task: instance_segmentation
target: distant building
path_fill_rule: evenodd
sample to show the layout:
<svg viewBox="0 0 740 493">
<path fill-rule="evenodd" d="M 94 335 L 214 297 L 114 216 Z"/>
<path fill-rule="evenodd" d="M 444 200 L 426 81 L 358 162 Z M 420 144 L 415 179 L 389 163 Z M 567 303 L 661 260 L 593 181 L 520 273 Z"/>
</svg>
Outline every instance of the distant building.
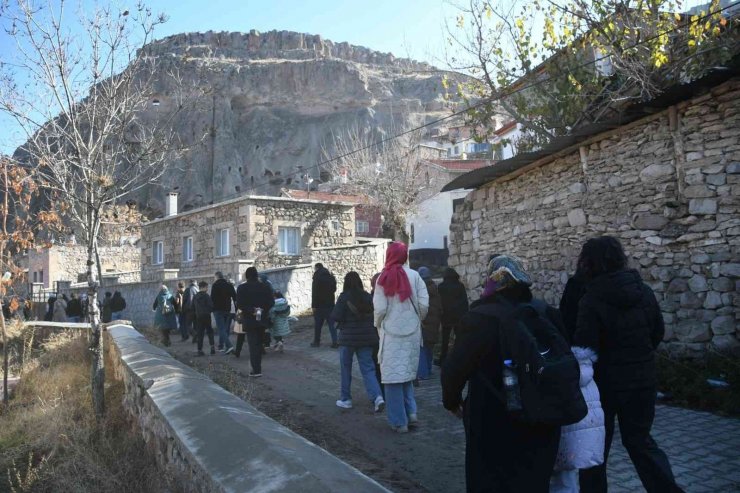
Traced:
<svg viewBox="0 0 740 493">
<path fill-rule="evenodd" d="M 367 196 L 343 194 L 329 192 L 283 189 L 281 194 L 285 197 L 304 200 L 315 200 L 329 202 L 342 202 L 355 204 L 355 233 L 357 237 L 376 238 L 383 238 L 382 223 L 382 218 L 380 207 L 372 203 L 371 199 Z"/>
<path fill-rule="evenodd" d="M 254 265 L 262 269 L 304 264 L 311 261 L 311 249 L 355 245 L 355 204 L 336 200 L 297 199 L 285 197 L 245 196 L 215 204 L 177 213 L 177 194 L 170 194 L 166 203 L 166 216 L 146 223 L 142 227 L 141 254 L 142 280 L 211 276 L 218 270 L 239 277 L 248 266 Z"/>
<path fill-rule="evenodd" d="M 431 159 L 422 161 L 422 165 L 426 167 L 424 178 L 428 184 L 430 192 L 417 206 L 413 213 L 407 217 L 406 226 L 409 239 L 410 259 L 414 267 L 419 265 L 438 266 L 446 265 L 448 251 L 451 219 L 455 207 L 463 201 L 468 192 L 459 190 L 448 192 L 440 192 L 441 188 L 458 176 L 479 168 L 491 165 L 493 161 L 481 159 L 476 160 L 470 159 L 463 160 L 445 159 Z"/>
</svg>

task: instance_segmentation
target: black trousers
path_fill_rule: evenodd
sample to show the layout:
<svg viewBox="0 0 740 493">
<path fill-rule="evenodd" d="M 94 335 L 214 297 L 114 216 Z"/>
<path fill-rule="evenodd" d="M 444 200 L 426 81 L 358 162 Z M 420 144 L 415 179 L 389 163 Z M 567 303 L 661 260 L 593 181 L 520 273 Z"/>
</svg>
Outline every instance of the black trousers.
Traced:
<svg viewBox="0 0 740 493">
<path fill-rule="evenodd" d="M 455 325 L 442 325 L 442 335 L 440 355 L 439 362 L 440 360 L 440 366 L 443 364 L 448 352 L 448 349 L 451 332 L 455 331 L 456 327 Z"/>
<path fill-rule="evenodd" d="M 238 334 L 236 344 L 235 354 L 240 356 L 244 341 L 245 335 L 246 335 L 250 356 L 250 365 L 251 363 L 253 373 L 261 373 L 261 365 L 263 345 L 263 340 L 265 329 L 264 327 L 258 327 L 256 328 L 251 328 L 246 330 L 246 334 Z"/>
<path fill-rule="evenodd" d="M 207 332 L 209 342 L 211 347 L 214 347 L 214 332 L 211 323 L 211 318 L 210 314 L 206 315 L 202 315 L 196 316 L 196 329 L 197 345 L 198 351 L 202 351 L 203 346 L 204 336 Z"/>
<path fill-rule="evenodd" d="M 668 458 L 651 437 L 650 432 L 655 414 L 656 388 L 649 388 L 627 391 L 602 391 L 601 400 L 604 412 L 606 437 L 604 460 L 603 465 L 580 471 L 579 475 L 581 491 L 585 493 L 607 493 L 607 483 L 606 464 L 615 429 L 615 418 L 618 418 L 622 442 L 645 488 L 648 493 L 658 492 L 663 493 L 684 492 L 675 481 Z"/>
</svg>

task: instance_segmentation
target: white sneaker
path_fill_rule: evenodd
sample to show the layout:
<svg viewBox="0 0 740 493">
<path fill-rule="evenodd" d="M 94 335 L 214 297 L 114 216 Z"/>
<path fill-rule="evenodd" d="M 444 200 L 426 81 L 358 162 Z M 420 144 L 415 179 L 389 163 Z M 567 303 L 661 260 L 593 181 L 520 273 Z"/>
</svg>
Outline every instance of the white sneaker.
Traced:
<svg viewBox="0 0 740 493">
<path fill-rule="evenodd" d="M 277 345 L 277 351 L 281 353 L 284 351 L 284 345 L 282 341 L 280 341 Z"/>
<path fill-rule="evenodd" d="M 408 417 L 408 425 L 411 427 L 413 427 L 418 425 L 418 419 L 417 414 L 409 414 Z"/>
<path fill-rule="evenodd" d="M 380 396 L 377 396 L 374 402 L 374 410 L 377 414 L 377 412 L 382 412 L 385 406 L 385 402 L 382 396 L 378 395 Z"/>
<path fill-rule="evenodd" d="M 348 409 L 352 409 L 353 405 L 351 400 L 337 400 L 336 402 L 336 406 L 341 408 Z"/>
</svg>

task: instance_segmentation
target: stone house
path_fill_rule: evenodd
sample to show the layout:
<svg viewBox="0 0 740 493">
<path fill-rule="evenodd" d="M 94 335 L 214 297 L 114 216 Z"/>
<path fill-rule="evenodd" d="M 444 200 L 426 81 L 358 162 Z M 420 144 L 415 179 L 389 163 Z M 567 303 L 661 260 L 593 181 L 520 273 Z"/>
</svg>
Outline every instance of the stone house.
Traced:
<svg viewBox="0 0 740 493">
<path fill-rule="evenodd" d="M 54 289 L 58 282 L 78 282 L 87 273 L 87 251 L 84 245 L 69 243 L 67 244 L 55 244 L 48 248 L 37 249 L 30 249 L 24 262 L 28 270 L 27 281 L 40 289 Z M 137 280 L 141 269 L 141 258 L 139 246 L 127 245 L 118 246 L 99 246 L 99 254 L 101 259 L 103 276 Z"/>
<path fill-rule="evenodd" d="M 372 203 L 368 196 L 343 194 L 319 191 L 311 191 L 291 189 L 282 189 L 282 196 L 297 199 L 309 199 L 330 202 L 342 202 L 355 204 L 355 233 L 357 237 L 372 238 L 383 238 L 382 220 L 380 207 Z"/>
<path fill-rule="evenodd" d="M 212 276 L 215 271 L 219 270 L 238 279 L 248 266 L 256 265 L 260 270 L 301 264 L 311 261 L 311 250 L 316 248 L 355 245 L 355 204 L 338 201 L 328 201 L 282 197 L 245 196 L 215 204 L 177 213 L 177 195 L 173 193 L 168 197 L 165 216 L 142 225 L 141 254 L 142 280 Z"/>
<path fill-rule="evenodd" d="M 736 70 L 717 70 L 698 80 L 666 91 L 660 98 L 628 108 L 617 120 L 595 124 L 554 141 L 537 152 L 525 153 L 458 177 L 442 190 L 473 189 L 452 217 L 449 264 L 459 271 L 471 292 L 476 292 L 489 254 L 505 252 L 519 256 L 534 276 L 534 291 L 552 304 L 557 304 L 584 241 L 593 236 L 608 234 L 618 237 L 645 281 L 655 290 L 666 322 L 665 348 L 677 357 L 702 355 L 710 348 L 735 352 L 740 348 L 740 150 L 740 79 Z"/>
</svg>

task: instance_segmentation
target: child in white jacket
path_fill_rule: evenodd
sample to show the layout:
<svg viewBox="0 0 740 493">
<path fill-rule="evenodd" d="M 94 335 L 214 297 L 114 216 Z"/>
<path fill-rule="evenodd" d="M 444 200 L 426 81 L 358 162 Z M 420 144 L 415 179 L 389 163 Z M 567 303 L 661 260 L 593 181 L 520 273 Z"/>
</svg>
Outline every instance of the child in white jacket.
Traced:
<svg viewBox="0 0 740 493">
<path fill-rule="evenodd" d="M 598 357 L 592 349 L 573 346 L 572 351 L 579 363 L 580 369 L 580 388 L 588 407 L 588 414 L 578 423 L 562 427 L 559 449 L 550 483 L 550 493 L 573 493 L 579 491 L 579 481 L 578 470 L 590 468 L 602 464 L 605 446 L 605 438 L 604 415 L 601 406 L 599 390 L 593 378 L 593 365 Z"/>
</svg>

